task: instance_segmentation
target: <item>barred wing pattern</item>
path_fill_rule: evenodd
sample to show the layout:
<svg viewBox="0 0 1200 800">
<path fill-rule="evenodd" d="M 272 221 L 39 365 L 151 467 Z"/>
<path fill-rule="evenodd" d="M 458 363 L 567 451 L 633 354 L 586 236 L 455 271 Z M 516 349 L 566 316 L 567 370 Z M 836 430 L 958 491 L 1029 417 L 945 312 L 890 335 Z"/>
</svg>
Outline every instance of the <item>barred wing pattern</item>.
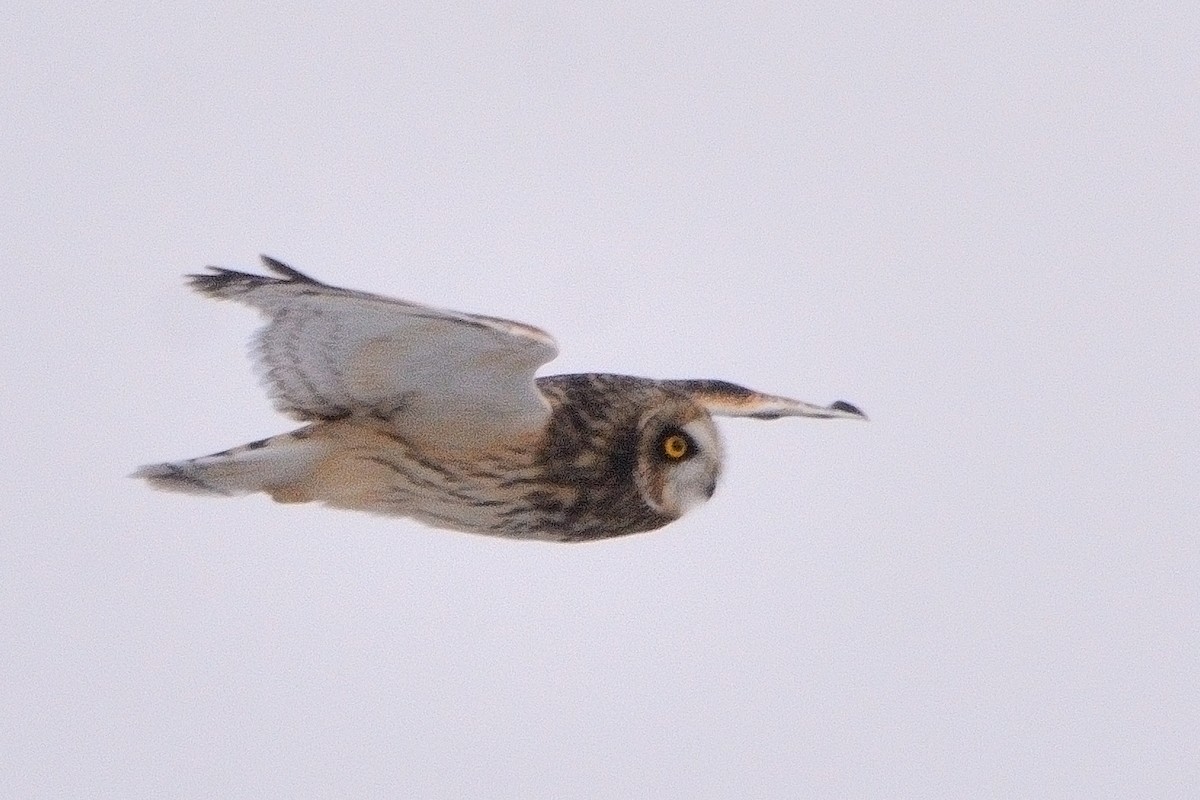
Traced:
<svg viewBox="0 0 1200 800">
<path fill-rule="evenodd" d="M 264 264 L 277 278 L 212 267 L 210 274 L 190 275 L 192 286 L 207 296 L 238 301 L 258 309 L 270 320 L 256 338 L 255 357 L 278 410 L 297 419 L 312 421 L 366 415 L 388 420 L 407 440 L 439 447 L 486 447 L 497 441 L 509 441 L 544 430 L 551 410 L 534 382 L 534 371 L 558 353 L 551 336 L 532 326 L 496 318 L 449 311 L 323 284 L 276 260 L 262 256 Z"/>
</svg>

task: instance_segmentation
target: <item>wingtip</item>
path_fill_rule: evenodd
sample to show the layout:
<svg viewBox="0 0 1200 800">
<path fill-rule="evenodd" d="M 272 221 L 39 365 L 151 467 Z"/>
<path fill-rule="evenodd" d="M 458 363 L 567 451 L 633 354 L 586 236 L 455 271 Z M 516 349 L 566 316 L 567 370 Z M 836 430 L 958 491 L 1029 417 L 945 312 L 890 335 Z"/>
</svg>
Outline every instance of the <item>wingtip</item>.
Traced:
<svg viewBox="0 0 1200 800">
<path fill-rule="evenodd" d="M 271 256 L 264 254 L 260 254 L 260 259 L 265 267 L 270 271 L 276 274 L 294 281 L 313 284 L 319 284 L 320 282 L 293 268 L 281 261 Z"/>
<path fill-rule="evenodd" d="M 266 268 L 277 277 L 248 273 L 211 265 L 207 266 L 208 273 L 192 273 L 185 276 L 190 287 L 203 294 L 220 299 L 230 298 L 262 286 L 298 283 L 320 286 L 324 285 L 278 260 L 270 256 L 260 255 L 261 259 Z"/>
<path fill-rule="evenodd" d="M 246 284 L 248 278 L 255 277 L 227 269 L 214 266 L 206 266 L 210 273 L 193 273 L 185 275 L 189 287 L 203 294 L 214 297 L 222 297 L 227 290 L 236 285 Z"/>
<path fill-rule="evenodd" d="M 833 402 L 830 406 L 831 410 L 842 412 L 846 415 L 864 420 L 868 420 L 867 415 L 860 409 L 856 406 L 848 402 L 841 400 Z"/>
</svg>

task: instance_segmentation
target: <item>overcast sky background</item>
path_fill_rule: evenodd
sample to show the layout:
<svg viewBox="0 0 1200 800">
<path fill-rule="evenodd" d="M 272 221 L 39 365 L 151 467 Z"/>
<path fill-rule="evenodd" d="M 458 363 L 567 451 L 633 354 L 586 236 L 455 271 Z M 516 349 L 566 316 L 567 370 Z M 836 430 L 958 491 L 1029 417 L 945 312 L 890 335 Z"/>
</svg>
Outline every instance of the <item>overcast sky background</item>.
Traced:
<svg viewBox="0 0 1200 800">
<path fill-rule="evenodd" d="M 1130 4 L 815 4 L 707 9 L 684 3 L 618 6 L 343 4 L 338 12 L 252 4 L 16 4 L 0 32 L 0 254 L 4 272 L 0 601 L 0 795 L 8 797 L 1185 797 L 1200 786 L 1200 381 L 1200 14 L 1188 3 L 1132 13 Z M 506 542 L 312 506 L 281 507 L 262 497 L 223 501 L 156 493 L 125 477 L 137 464 L 199 455 L 291 428 L 270 408 L 243 354 L 255 315 L 187 292 L 180 276 L 209 264 L 252 267 L 262 251 L 333 283 L 535 323 L 556 335 L 563 353 L 549 371 L 607 370 L 662 377 L 718 377 L 815 401 L 860 403 L 870 423 L 726 420 L 726 477 L 711 503 L 661 532 L 580 546 Z"/>
</svg>

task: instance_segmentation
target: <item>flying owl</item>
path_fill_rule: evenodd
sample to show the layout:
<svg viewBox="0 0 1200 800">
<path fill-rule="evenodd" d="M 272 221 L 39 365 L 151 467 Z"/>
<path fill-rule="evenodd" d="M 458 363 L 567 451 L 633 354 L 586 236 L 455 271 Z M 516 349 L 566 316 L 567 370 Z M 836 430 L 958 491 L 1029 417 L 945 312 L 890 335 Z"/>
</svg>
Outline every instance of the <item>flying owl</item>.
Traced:
<svg viewBox="0 0 1200 800">
<path fill-rule="evenodd" d="M 492 317 L 448 311 L 321 283 L 265 255 L 262 262 L 277 278 L 210 267 L 211 274 L 189 275 L 192 287 L 209 297 L 240 301 L 261 311 L 269 321 L 256 337 L 255 357 L 278 410 L 307 424 L 296 430 L 203 457 L 145 466 L 133 474 L 162 489 L 225 497 L 263 491 L 279 502 L 320 502 L 335 507 L 411 518 L 432 526 L 495 536 L 571 542 L 600 539 L 653 530 L 674 521 L 713 495 L 722 466 L 722 446 L 712 416 L 866 418 L 858 408 L 841 400 L 826 407 L 765 394 L 720 380 L 658 380 L 610 374 L 533 375 L 558 352 L 553 338 L 535 327 Z"/>
</svg>

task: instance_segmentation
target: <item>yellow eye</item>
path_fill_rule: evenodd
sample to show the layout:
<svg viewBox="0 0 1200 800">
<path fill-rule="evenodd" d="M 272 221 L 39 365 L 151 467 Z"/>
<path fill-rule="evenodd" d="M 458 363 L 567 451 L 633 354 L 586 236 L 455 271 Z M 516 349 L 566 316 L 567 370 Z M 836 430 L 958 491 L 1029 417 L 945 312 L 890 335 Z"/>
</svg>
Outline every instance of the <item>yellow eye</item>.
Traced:
<svg viewBox="0 0 1200 800">
<path fill-rule="evenodd" d="M 663 439 L 662 446 L 662 450 L 665 456 L 673 460 L 678 460 L 683 458 L 689 453 L 689 442 L 687 438 L 680 434 L 672 434 Z"/>
</svg>

